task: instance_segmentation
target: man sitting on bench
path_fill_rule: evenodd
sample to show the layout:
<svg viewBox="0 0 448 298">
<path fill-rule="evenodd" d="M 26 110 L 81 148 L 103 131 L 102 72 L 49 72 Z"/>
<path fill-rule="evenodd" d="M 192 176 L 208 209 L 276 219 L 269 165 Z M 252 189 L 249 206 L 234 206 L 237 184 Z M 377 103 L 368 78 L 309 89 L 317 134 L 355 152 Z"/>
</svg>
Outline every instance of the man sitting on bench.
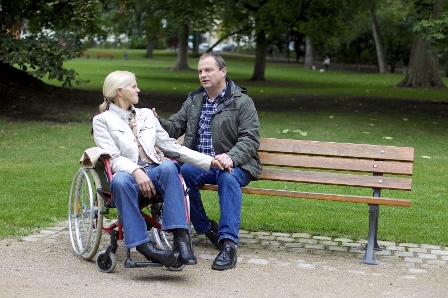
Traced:
<svg viewBox="0 0 448 298">
<path fill-rule="evenodd" d="M 178 138 L 185 133 L 184 146 L 216 158 L 225 166 L 226 170 L 212 169 L 206 171 L 187 164 L 182 165 L 181 172 L 189 190 L 191 221 L 197 233 L 205 235 L 220 252 L 212 264 L 212 269 L 219 270 L 227 270 L 235 267 L 237 260 L 236 250 L 239 238 L 239 231 L 241 219 L 242 195 L 241 187 L 246 186 L 250 181 L 260 178 L 262 166 L 257 152 L 260 144 L 259 129 L 260 125 L 256 109 L 252 100 L 247 94 L 247 89 L 236 85 L 233 81 L 226 77 L 226 69 L 224 59 L 214 52 L 203 54 L 199 59 L 198 68 L 199 79 L 202 86 L 190 94 L 180 110 L 167 120 L 158 118 L 162 125 L 172 138 Z M 199 188 L 205 184 L 219 184 L 218 192 L 220 208 L 220 216 L 219 225 L 208 218 L 203 206 Z"/>
</svg>

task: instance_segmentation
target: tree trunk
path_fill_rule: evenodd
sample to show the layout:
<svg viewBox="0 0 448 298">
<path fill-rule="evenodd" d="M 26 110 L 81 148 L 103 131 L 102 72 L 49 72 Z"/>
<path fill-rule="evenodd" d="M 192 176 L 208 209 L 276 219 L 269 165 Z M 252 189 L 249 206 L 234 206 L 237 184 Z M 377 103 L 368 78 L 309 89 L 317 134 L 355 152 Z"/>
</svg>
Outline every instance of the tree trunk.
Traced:
<svg viewBox="0 0 448 298">
<path fill-rule="evenodd" d="M 153 51 L 155 46 L 156 36 L 156 32 L 154 31 L 150 31 L 152 32 L 147 32 L 147 36 L 149 37 L 147 40 L 146 52 L 144 56 L 145 57 L 149 58 L 153 58 Z"/>
<path fill-rule="evenodd" d="M 153 58 L 154 43 L 155 42 L 151 40 L 147 42 L 146 51 L 145 55 L 144 56 L 144 57 L 149 58 Z"/>
<path fill-rule="evenodd" d="M 405 78 L 396 86 L 401 87 L 445 87 L 445 86 L 441 79 L 438 69 L 439 65 L 439 61 L 437 53 L 429 53 L 428 50 L 431 42 L 421 37 L 414 37 L 413 44 L 412 44 L 410 61 Z"/>
<path fill-rule="evenodd" d="M 266 56 L 267 45 L 267 41 L 266 37 L 265 32 L 264 30 L 260 30 L 257 34 L 256 41 L 256 51 L 255 60 L 254 71 L 252 76 L 250 80 L 260 81 L 264 81 L 265 79 Z"/>
<path fill-rule="evenodd" d="M 370 20 L 371 22 L 373 35 L 376 48 L 378 65 L 379 69 L 379 73 L 385 73 L 387 72 L 385 58 L 383 53 L 381 40 L 380 36 L 379 29 L 375 13 L 374 5 L 373 0 L 366 0 L 368 1 Z"/>
<path fill-rule="evenodd" d="M 179 42 L 177 56 L 177 60 L 175 66 L 171 69 L 174 70 L 190 70 L 189 66 L 188 65 L 188 39 L 189 29 L 187 24 L 186 24 L 184 25 L 183 25 L 179 32 Z"/>
<path fill-rule="evenodd" d="M 198 47 L 200 43 L 200 33 L 196 32 L 194 35 L 193 45 L 193 49 L 192 56 L 194 57 L 198 57 L 200 56 Z"/>
<path fill-rule="evenodd" d="M 310 36 L 306 36 L 306 44 L 304 64 L 304 68 L 307 69 L 311 69 L 314 63 L 313 50 L 313 46 L 309 37 Z"/>
</svg>

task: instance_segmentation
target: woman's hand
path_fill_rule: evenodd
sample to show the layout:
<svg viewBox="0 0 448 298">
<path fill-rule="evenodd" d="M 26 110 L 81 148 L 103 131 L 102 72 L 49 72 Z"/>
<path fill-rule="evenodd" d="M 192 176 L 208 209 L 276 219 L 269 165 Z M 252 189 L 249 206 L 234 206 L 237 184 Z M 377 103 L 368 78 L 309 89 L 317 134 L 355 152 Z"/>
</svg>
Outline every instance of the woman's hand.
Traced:
<svg viewBox="0 0 448 298">
<path fill-rule="evenodd" d="M 143 196 L 149 197 L 153 195 L 156 195 L 156 191 L 154 186 L 151 180 L 147 175 L 143 168 L 137 168 L 132 174 L 136 181 Z"/>
<path fill-rule="evenodd" d="M 211 163 L 211 167 L 218 168 L 222 170 L 224 170 L 224 166 L 217 160 L 216 159 L 212 159 Z"/>
</svg>

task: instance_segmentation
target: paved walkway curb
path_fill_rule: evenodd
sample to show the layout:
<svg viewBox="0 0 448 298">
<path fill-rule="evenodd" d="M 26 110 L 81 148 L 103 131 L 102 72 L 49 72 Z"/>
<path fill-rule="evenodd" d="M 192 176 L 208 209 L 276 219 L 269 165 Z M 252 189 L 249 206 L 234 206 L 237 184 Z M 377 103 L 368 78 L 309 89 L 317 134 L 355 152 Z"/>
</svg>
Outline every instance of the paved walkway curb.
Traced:
<svg viewBox="0 0 448 298">
<path fill-rule="evenodd" d="M 256 249 L 261 248 L 277 251 L 300 252 L 309 252 L 318 253 L 333 252 L 359 254 L 360 260 L 364 254 L 362 246 L 368 242 L 365 240 L 355 241 L 344 238 L 334 238 L 322 236 L 314 236 L 304 233 L 295 233 L 291 234 L 287 233 L 251 232 L 240 229 L 240 241 L 239 246 Z M 391 259 L 403 261 L 407 267 L 416 271 L 432 268 L 441 268 L 445 267 L 448 260 L 448 247 L 441 247 L 436 245 L 408 243 L 399 243 L 384 241 L 377 241 L 383 250 L 374 252 L 379 261 Z M 61 233 L 68 234 L 68 223 L 64 221 L 53 227 L 42 230 L 39 234 L 35 234 L 27 236 L 21 239 L 30 242 L 40 241 L 52 243 L 56 242 Z M 204 243 L 207 241 L 204 235 L 198 235 L 193 232 L 193 241 Z M 105 222 L 104 226 L 109 225 Z"/>
</svg>

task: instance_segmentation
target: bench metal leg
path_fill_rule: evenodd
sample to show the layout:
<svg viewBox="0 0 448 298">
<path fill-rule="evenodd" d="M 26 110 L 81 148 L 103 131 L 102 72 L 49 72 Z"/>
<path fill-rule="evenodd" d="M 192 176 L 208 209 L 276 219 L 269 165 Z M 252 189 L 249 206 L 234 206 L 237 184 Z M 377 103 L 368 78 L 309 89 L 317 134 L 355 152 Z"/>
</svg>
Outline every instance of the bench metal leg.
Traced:
<svg viewBox="0 0 448 298">
<path fill-rule="evenodd" d="M 367 264 L 370 265 L 378 265 L 379 263 L 376 258 L 374 254 L 374 250 L 375 246 L 379 247 L 377 243 L 376 238 L 378 224 L 378 220 L 379 206 L 377 205 L 369 205 L 369 225 L 368 240 L 365 254 L 361 261 L 361 263 Z"/>
</svg>

